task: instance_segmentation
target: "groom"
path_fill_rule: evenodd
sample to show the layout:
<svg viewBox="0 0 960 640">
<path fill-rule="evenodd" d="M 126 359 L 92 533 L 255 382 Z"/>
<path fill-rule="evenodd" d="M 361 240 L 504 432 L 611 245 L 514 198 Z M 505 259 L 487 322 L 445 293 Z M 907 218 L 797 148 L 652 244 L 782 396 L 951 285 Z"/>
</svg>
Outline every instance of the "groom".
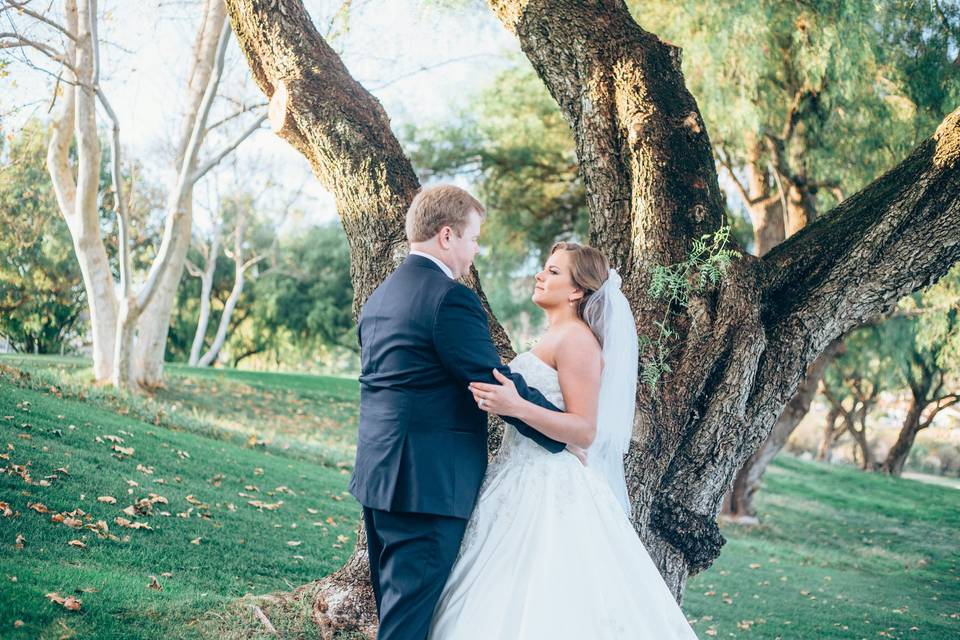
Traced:
<svg viewBox="0 0 960 640">
<path fill-rule="evenodd" d="M 513 380 L 521 397 L 551 410 L 559 410 L 501 363 L 489 333 L 486 314 L 475 292 L 455 280 L 466 274 L 479 249 L 477 242 L 485 208 L 465 191 L 450 184 L 422 189 L 411 203 L 405 222 L 411 255 L 369 296 L 360 316 L 358 333 L 361 349 L 361 396 L 357 456 L 349 490 L 363 506 L 371 574 L 380 623 L 379 640 L 417 640 L 426 638 L 434 609 L 456 557 L 487 466 L 487 414 L 478 409 L 467 386 L 472 381 L 497 383 L 491 372 L 495 367 Z M 555 454 L 566 447 L 514 418 L 504 418 L 525 435 Z"/>
</svg>

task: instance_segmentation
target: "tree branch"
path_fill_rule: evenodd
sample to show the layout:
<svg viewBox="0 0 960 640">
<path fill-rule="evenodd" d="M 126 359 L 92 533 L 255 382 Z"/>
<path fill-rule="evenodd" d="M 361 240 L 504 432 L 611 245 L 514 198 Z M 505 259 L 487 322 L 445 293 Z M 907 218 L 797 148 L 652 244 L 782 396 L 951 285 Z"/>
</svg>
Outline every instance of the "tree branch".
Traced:
<svg viewBox="0 0 960 640">
<path fill-rule="evenodd" d="M 233 113 L 207 126 L 206 133 L 208 133 L 218 127 L 246 113 L 262 108 L 267 107 L 269 103 L 263 102 L 259 102 L 251 105 L 242 105 L 240 109 Z"/>
<path fill-rule="evenodd" d="M 14 0 L 5 0 L 6 4 L 35 19 L 52 27 L 75 42 L 78 40 L 78 36 L 67 28 L 44 15 L 27 8 L 27 2 L 17 2 Z"/>
<path fill-rule="evenodd" d="M 49 45 L 32 40 L 14 32 L 4 32 L 0 34 L 0 39 L 5 38 L 13 38 L 13 41 L 0 42 L 0 49 L 22 48 L 26 47 L 34 49 L 73 72 L 75 77 L 78 77 L 76 70 L 67 59 L 65 53 L 58 50 Z"/>
<path fill-rule="evenodd" d="M 241 144 L 247 138 L 255 132 L 261 129 L 261 125 L 267 118 L 267 114 L 262 114 L 244 131 L 226 147 L 214 156 L 191 176 L 191 181 L 194 183 L 198 182 L 201 178 Z"/>
<path fill-rule="evenodd" d="M 902 296 L 937 281 L 960 257 L 960 108 L 945 119 L 933 137 L 922 143 L 899 165 L 839 205 L 833 211 L 784 241 L 762 259 L 762 274 L 759 284 L 763 301 L 762 319 L 769 341 L 762 359 L 748 413 L 752 415 L 768 411 L 782 401 L 781 393 L 792 393 L 805 367 L 835 338 L 874 316 L 888 313 Z M 795 363 L 786 372 L 782 366 L 785 362 Z M 790 384 L 780 386 L 787 376 Z"/>
<path fill-rule="evenodd" d="M 179 202 L 180 196 L 187 191 L 190 181 L 190 170 L 194 166 L 206 125 L 206 121 L 222 75 L 225 53 L 231 31 L 229 22 L 225 22 L 220 34 L 215 57 L 214 68 L 206 88 L 193 129 L 182 160 L 178 179 L 171 200 Z M 175 225 L 167 225 L 158 254 L 137 297 L 137 305 L 142 309 L 148 305 L 156 290 L 157 285 L 172 257 L 173 234 Z M 168 215 L 180 215 L 178 207 Z"/>
</svg>

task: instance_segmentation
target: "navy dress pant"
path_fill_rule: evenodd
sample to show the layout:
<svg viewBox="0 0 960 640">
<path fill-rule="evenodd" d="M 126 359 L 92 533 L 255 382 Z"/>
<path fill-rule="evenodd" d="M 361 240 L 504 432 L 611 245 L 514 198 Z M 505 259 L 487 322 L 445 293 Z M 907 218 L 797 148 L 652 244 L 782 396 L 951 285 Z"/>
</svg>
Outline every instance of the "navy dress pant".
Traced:
<svg viewBox="0 0 960 640">
<path fill-rule="evenodd" d="M 458 553 L 467 523 L 466 519 L 440 515 L 386 511 L 364 507 L 363 512 L 367 538 L 372 583 L 380 622 L 377 640 L 424 640 L 427 636 L 433 613 Z"/>
</svg>

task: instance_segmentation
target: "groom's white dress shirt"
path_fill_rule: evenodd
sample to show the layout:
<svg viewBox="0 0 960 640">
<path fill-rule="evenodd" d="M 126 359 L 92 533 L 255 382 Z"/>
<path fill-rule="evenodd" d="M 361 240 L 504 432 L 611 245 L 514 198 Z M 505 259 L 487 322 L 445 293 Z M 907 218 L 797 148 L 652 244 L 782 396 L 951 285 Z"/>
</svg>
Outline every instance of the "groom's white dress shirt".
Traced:
<svg viewBox="0 0 960 640">
<path fill-rule="evenodd" d="M 412 255 L 417 255 L 428 259 L 432 261 L 440 267 L 447 276 L 453 279 L 453 275 L 451 269 L 444 263 L 439 259 L 434 256 L 427 253 L 415 250 L 411 250 L 409 253 Z"/>
</svg>

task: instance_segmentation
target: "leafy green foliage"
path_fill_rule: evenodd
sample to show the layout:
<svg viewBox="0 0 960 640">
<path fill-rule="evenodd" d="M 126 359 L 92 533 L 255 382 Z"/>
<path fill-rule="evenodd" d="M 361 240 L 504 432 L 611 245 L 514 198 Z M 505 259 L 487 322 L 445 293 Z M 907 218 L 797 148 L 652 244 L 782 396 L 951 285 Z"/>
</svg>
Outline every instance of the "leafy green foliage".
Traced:
<svg viewBox="0 0 960 640">
<path fill-rule="evenodd" d="M 45 164 L 46 128 L 37 121 L 32 121 L 15 136 L 11 135 L 4 151 L 4 166 L 0 171 L 0 249 L 0 333 L 17 351 L 51 353 L 69 349 L 84 329 L 81 314 L 85 307 L 85 294 L 80 271 L 74 256 L 69 230 L 59 212 Z"/>
<path fill-rule="evenodd" d="M 710 2 L 658 0 L 629 3 L 642 27 L 683 48 L 685 78 L 700 107 L 714 146 L 727 150 L 737 166 L 744 167 L 753 146 L 767 134 L 780 135 L 798 93 L 814 96 L 797 108 L 797 132 L 785 150 L 794 171 L 804 171 L 809 182 L 833 183 L 849 195 L 901 160 L 922 139 L 930 135 L 942 118 L 960 103 L 960 65 L 955 64 L 960 28 L 960 8 L 954 3 L 909 0 L 832 2 L 827 0 L 804 1 Z M 817 194 L 821 211 L 835 201 L 821 189 Z M 771 158 L 766 150 L 760 160 L 762 168 Z"/>
<path fill-rule="evenodd" d="M 687 307 L 691 295 L 698 295 L 719 284 L 731 261 L 740 255 L 736 250 L 726 248 L 730 235 L 730 226 L 723 226 L 712 234 L 706 234 L 693 242 L 690 252 L 684 261 L 670 265 L 656 265 L 652 270 L 648 293 L 652 298 L 666 302 L 663 320 L 655 323 L 660 333 L 654 338 L 641 334 L 639 338 L 639 348 L 642 365 L 640 379 L 653 390 L 662 375 L 671 371 L 669 364 L 671 352 L 671 342 L 678 336 L 670 324 L 670 316 L 680 312 Z"/>
<path fill-rule="evenodd" d="M 352 313 L 353 287 L 350 278 L 350 263 L 349 250 L 343 231 L 338 222 L 313 228 L 281 244 L 277 267 L 258 280 L 254 288 L 255 301 L 251 313 L 256 333 L 290 340 L 303 349 L 332 345 L 357 350 Z"/>
</svg>

